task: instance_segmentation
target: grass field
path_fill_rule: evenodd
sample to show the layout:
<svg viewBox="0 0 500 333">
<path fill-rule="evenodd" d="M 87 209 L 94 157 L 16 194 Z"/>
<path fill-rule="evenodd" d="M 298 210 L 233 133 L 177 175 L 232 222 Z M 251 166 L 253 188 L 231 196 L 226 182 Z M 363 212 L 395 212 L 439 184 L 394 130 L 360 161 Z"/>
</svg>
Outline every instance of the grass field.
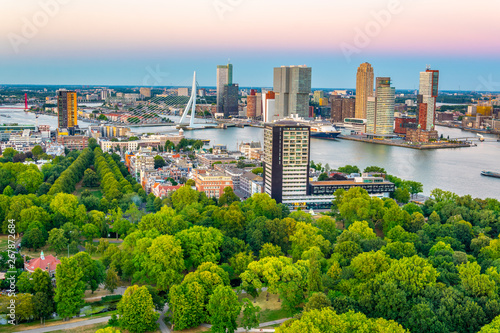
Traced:
<svg viewBox="0 0 500 333">
<path fill-rule="evenodd" d="M 258 296 L 253 304 L 261 308 L 260 315 L 260 322 L 262 323 L 285 318 L 289 317 L 288 313 L 281 309 L 281 302 L 278 301 L 279 299 L 278 295 L 274 294 L 269 294 L 268 300 L 266 300 L 267 291 L 265 291 Z M 243 298 L 247 298 L 253 301 L 253 298 L 249 295 L 244 293 L 239 295 L 240 302 Z M 241 320 L 241 314 L 239 319 Z"/>
<path fill-rule="evenodd" d="M 81 194 L 84 190 L 88 190 L 95 196 L 100 199 L 102 199 L 103 195 L 101 190 L 98 188 L 88 188 L 82 187 L 77 185 L 75 192 L 73 194 L 79 198 L 80 198 Z"/>
<path fill-rule="evenodd" d="M 8 242 L 8 235 L 0 235 L 0 251 L 4 251 L 7 250 Z"/>
</svg>

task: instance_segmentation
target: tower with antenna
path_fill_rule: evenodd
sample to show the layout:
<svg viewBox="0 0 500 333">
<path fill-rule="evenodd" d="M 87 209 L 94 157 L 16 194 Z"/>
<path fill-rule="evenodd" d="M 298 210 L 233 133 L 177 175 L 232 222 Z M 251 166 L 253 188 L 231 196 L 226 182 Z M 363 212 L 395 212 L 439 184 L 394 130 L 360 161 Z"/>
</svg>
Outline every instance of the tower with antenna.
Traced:
<svg viewBox="0 0 500 333">
<path fill-rule="evenodd" d="M 27 93 L 25 93 L 25 110 L 27 113 L 28 109 L 28 102 Z"/>
</svg>

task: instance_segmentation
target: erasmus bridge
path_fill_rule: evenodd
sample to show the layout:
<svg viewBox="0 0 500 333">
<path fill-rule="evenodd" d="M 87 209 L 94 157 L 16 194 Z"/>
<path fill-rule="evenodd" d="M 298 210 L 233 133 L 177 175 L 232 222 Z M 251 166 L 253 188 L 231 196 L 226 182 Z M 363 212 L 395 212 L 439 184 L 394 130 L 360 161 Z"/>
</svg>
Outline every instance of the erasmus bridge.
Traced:
<svg viewBox="0 0 500 333">
<path fill-rule="evenodd" d="M 130 107 L 124 116 L 129 118 L 127 126 L 133 127 L 146 126 L 176 126 L 177 128 L 194 129 L 200 129 L 210 127 L 216 127 L 217 124 L 210 115 L 210 119 L 202 118 L 196 118 L 197 100 L 203 101 L 204 97 L 198 97 L 197 91 L 199 87 L 196 80 L 196 72 L 194 72 L 190 96 L 157 95 L 148 100 L 144 103 Z M 174 122 L 166 122 L 162 119 L 164 115 L 168 116 L 172 111 L 183 110 L 180 119 Z M 202 114 L 206 114 L 201 107 Z M 204 105 L 206 106 L 206 100 Z"/>
</svg>

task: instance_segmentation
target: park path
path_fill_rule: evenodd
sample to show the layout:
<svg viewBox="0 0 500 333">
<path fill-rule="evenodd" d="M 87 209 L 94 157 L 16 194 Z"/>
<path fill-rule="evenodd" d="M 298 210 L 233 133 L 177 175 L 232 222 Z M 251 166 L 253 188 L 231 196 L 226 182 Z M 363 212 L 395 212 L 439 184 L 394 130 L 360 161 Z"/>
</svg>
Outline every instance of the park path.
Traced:
<svg viewBox="0 0 500 333">
<path fill-rule="evenodd" d="M 252 329 L 248 331 L 249 332 L 275 332 L 275 328 L 266 329 L 260 328 L 279 324 L 280 324 L 292 318 L 284 318 L 282 319 L 277 320 L 261 323 L 259 324 L 259 328 Z M 242 332 L 248 332 L 244 328 L 240 327 L 234 332 L 240 333 Z M 213 326 L 209 324 L 202 324 L 201 326 L 205 327 L 210 328 Z"/>
<path fill-rule="evenodd" d="M 16 332 L 16 333 L 20 332 L 25 333 L 41 333 L 54 331 L 74 328 L 82 326 L 91 325 L 106 322 L 111 318 L 111 316 L 108 316 L 104 317 L 92 319 L 89 319 L 71 323 L 56 325 L 33 329 L 21 331 Z"/>
</svg>

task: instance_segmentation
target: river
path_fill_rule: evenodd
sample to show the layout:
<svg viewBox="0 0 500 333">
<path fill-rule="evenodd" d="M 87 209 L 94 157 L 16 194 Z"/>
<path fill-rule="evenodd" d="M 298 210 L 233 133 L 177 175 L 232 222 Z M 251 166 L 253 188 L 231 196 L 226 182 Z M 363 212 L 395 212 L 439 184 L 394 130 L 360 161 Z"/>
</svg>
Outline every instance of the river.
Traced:
<svg viewBox="0 0 500 333">
<path fill-rule="evenodd" d="M 343 166 L 348 164 L 355 165 L 362 169 L 368 166 L 375 165 L 385 168 L 389 173 L 404 179 L 419 181 L 424 185 L 424 194 L 429 195 L 434 188 L 439 188 L 455 192 L 460 195 L 470 194 L 474 197 L 500 199 L 500 179 L 481 176 L 481 170 L 487 170 L 500 172 L 500 142 L 496 142 L 496 137 L 491 135 L 485 135 L 486 141 L 481 143 L 477 141 L 477 147 L 465 148 L 430 150 L 417 150 L 406 148 L 373 144 L 344 140 L 331 140 L 311 139 L 311 159 L 317 163 L 328 164 L 332 168 Z M 263 141 L 263 129 L 254 127 L 238 128 L 233 127 L 228 129 L 211 129 L 191 131 L 184 131 L 186 138 L 209 139 L 211 144 L 225 144 L 230 149 L 236 149 L 237 142 L 248 141 Z M 35 116 L 30 113 L 26 114 L 21 110 L 0 110 L 0 114 L 10 114 L 11 118 L 0 117 L 2 123 L 15 122 L 22 124 L 35 124 Z M 438 126 L 437 131 L 447 137 L 453 138 L 464 137 L 476 137 L 475 133 Z M 133 132 L 174 132 L 172 127 L 141 127 L 132 129 Z M 54 129 L 57 125 L 56 117 L 41 115 L 38 120 L 38 124 L 49 124 Z M 89 124 L 79 121 L 80 127 L 85 127 Z"/>
</svg>

